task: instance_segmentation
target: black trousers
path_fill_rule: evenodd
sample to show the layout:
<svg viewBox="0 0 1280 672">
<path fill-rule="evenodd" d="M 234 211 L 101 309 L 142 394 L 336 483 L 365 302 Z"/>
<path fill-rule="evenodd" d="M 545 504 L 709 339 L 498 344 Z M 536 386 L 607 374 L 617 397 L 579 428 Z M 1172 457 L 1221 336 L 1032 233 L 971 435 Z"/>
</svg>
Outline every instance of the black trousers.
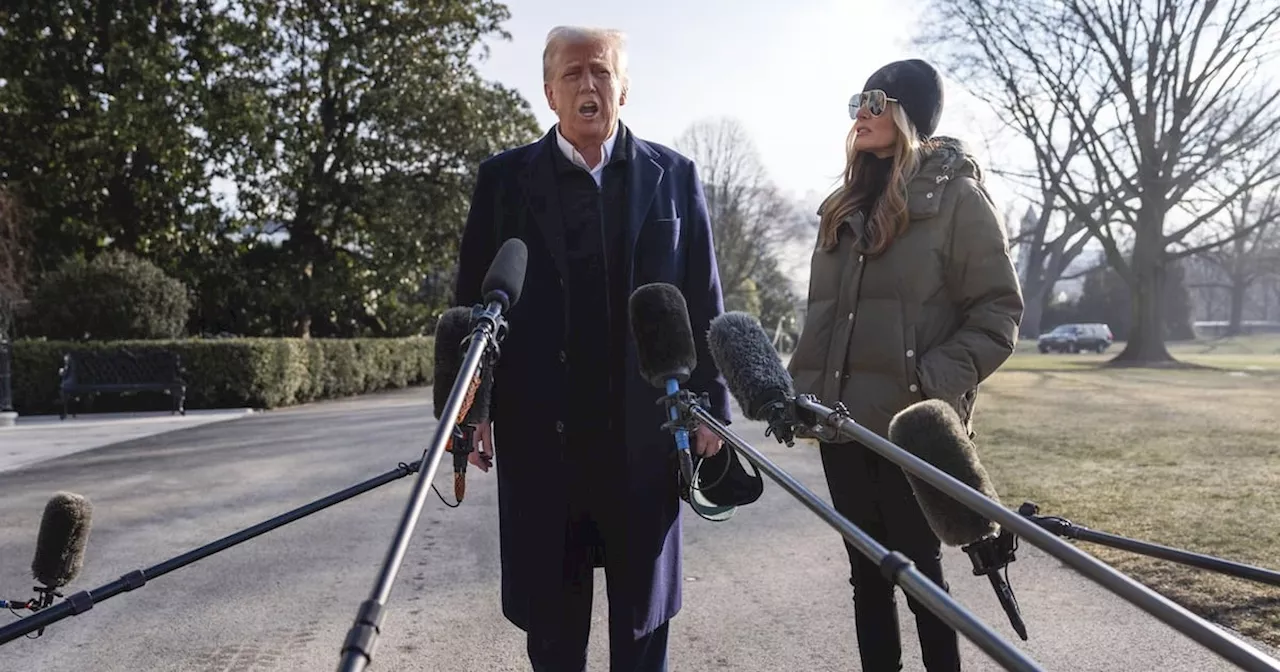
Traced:
<svg viewBox="0 0 1280 672">
<path fill-rule="evenodd" d="M 669 621 L 640 639 L 633 636 L 631 608 L 620 587 L 625 578 L 622 571 L 626 561 L 625 532 L 622 522 L 626 512 L 610 474 L 621 468 L 620 463 L 606 452 L 617 442 L 605 442 L 601 433 L 596 433 L 596 440 L 569 442 L 582 448 L 567 450 L 566 465 L 570 478 L 569 508 L 564 540 L 565 551 L 561 593 L 564 598 L 561 621 L 551 635 L 534 628 L 527 635 L 527 650 L 534 672 L 583 672 L 586 668 L 594 588 L 593 583 L 595 566 L 600 560 L 604 568 L 608 603 L 610 672 L 667 672 Z"/>
<path fill-rule="evenodd" d="M 820 451 L 829 491 L 836 510 L 891 551 L 897 550 L 910 558 L 920 571 L 944 590 L 949 590 L 941 566 L 941 542 L 929 527 L 902 469 L 859 443 L 824 444 Z M 846 542 L 845 546 L 850 561 L 858 645 L 863 672 L 902 671 L 900 633 L 895 600 L 895 584 L 885 578 L 877 565 Z M 908 606 L 915 616 L 924 666 L 930 672 L 952 672 L 961 670 L 957 632 L 908 595 Z"/>
</svg>

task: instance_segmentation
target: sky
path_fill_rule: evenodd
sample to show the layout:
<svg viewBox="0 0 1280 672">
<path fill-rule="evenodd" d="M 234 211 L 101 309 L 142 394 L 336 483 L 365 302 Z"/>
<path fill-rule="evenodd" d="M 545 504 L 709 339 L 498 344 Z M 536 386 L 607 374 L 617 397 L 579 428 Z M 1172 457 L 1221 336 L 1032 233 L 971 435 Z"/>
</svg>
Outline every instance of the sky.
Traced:
<svg viewBox="0 0 1280 672">
<path fill-rule="evenodd" d="M 556 25 L 567 24 L 616 28 L 627 32 L 631 88 L 621 119 L 641 138 L 669 145 L 691 124 L 706 119 L 733 117 L 745 128 L 773 182 L 789 196 L 811 207 L 838 184 L 844 161 L 844 141 L 852 122 L 847 113 L 847 101 L 876 69 L 895 60 L 921 56 L 908 46 L 918 16 L 914 0 L 668 0 L 621 1 L 547 0 L 505 0 L 512 16 L 503 26 L 512 39 L 489 42 L 489 58 L 477 62 L 481 75 L 517 89 L 531 104 L 544 132 L 557 121 L 543 94 L 541 56 L 547 32 Z M 946 100 L 938 133 L 966 139 L 984 163 L 982 127 L 991 128 L 998 120 L 943 72 Z M 785 255 L 802 297 L 807 283 L 807 262 L 813 241 L 798 241 Z M 992 196 L 1003 211 L 1014 195 L 995 176 L 988 176 Z"/>
</svg>

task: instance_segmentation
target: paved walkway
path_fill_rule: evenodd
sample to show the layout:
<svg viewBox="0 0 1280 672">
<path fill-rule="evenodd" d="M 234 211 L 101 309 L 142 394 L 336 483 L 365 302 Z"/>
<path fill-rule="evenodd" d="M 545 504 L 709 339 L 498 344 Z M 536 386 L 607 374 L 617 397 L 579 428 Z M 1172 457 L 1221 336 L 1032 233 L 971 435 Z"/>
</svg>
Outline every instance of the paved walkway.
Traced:
<svg viewBox="0 0 1280 672">
<path fill-rule="evenodd" d="M 173 415 L 168 412 L 84 414 L 62 420 L 57 415 L 19 416 L 13 426 L 0 427 L 0 472 L 10 471 L 27 465 L 96 448 L 169 432 L 242 417 L 251 413 L 252 409 L 220 409 L 216 410 L 188 410 L 186 415 Z"/>
<path fill-rule="evenodd" d="M 56 489 L 81 493 L 94 503 L 94 524 L 83 570 L 70 589 L 99 587 L 129 570 L 151 565 L 418 458 L 434 430 L 429 391 L 418 389 L 252 414 L 230 423 L 191 428 L 235 413 L 193 413 L 185 419 L 160 415 L 81 418 L 73 421 L 34 418 L 0 433 L 0 453 L 14 452 L 29 465 L 0 474 L 0 559 L 0 595 L 24 595 L 42 507 Z M 412 480 L 406 478 L 192 564 L 53 626 L 38 640 L 17 640 L 0 652 L 44 672 L 200 671 L 332 670 L 358 605 L 370 589 L 404 507 Z M 671 664 L 674 670 L 858 670 L 846 557 L 839 538 L 810 511 L 769 480 L 764 496 L 725 524 L 708 523 L 685 514 L 685 607 L 673 624 Z M 496 478 L 472 470 L 464 505 L 447 509 L 432 493 L 396 581 L 374 670 L 449 672 L 527 669 L 524 638 L 501 615 Z M 1235 667 L 1026 543 L 1009 571 L 1030 633 L 1030 642 L 1016 640 L 985 579 L 971 576 L 969 559 L 952 547 L 943 553 L 955 598 L 1050 671 L 1230 672 Z M 827 498 L 820 462 L 812 448 L 779 446 L 758 423 L 739 421 L 732 429 L 822 498 Z M 589 669 L 607 669 L 606 578 L 596 572 Z M 913 617 L 899 598 L 905 670 L 922 670 Z M 964 639 L 965 670 L 1000 669 Z M 451 496 L 451 471 L 446 457 L 436 481 L 441 491 Z M 62 445 L 40 447 L 42 437 Z"/>
</svg>

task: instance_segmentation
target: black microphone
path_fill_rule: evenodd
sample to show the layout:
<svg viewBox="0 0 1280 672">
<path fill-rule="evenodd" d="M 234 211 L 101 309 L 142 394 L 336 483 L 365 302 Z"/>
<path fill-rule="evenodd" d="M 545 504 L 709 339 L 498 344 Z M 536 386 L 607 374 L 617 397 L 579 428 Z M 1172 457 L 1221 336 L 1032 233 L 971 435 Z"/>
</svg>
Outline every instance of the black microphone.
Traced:
<svg viewBox="0 0 1280 672">
<path fill-rule="evenodd" d="M 370 664 L 382 629 L 386 603 L 392 591 L 397 573 L 402 565 L 413 533 L 441 459 L 451 439 L 458 420 L 465 418 L 470 410 L 462 405 L 466 397 L 472 397 L 479 384 L 478 374 L 485 359 L 494 362 L 506 332 L 507 312 L 518 302 L 524 285 L 528 254 L 526 244 L 516 237 L 504 241 L 487 270 L 480 289 L 485 306 L 477 306 L 472 315 L 471 334 L 466 340 L 466 351 L 455 375 L 451 392 L 443 405 L 448 415 L 447 423 L 438 424 L 430 446 L 425 452 L 409 502 L 397 525 L 397 530 L 378 573 L 375 584 L 367 599 L 360 604 L 356 617 L 341 647 L 340 672 L 360 672 Z"/>
<path fill-rule="evenodd" d="M 794 402 L 795 396 L 791 377 L 782 365 L 777 353 L 759 321 L 747 313 L 735 311 L 721 314 L 710 322 L 707 338 L 710 352 L 730 391 L 749 419 L 768 423 L 767 435 L 772 435 L 789 446 L 794 445 L 794 427 L 798 422 Z"/>
<path fill-rule="evenodd" d="M 468 394 L 469 402 L 460 415 L 464 420 L 455 435 L 455 441 L 465 445 L 466 453 L 470 454 L 475 429 L 480 424 L 488 421 L 494 376 L 493 370 L 500 356 L 500 344 L 505 338 L 507 326 L 504 314 L 517 304 L 521 296 L 527 268 L 528 250 L 523 240 L 514 237 L 507 239 L 499 249 L 482 280 L 481 291 L 485 306 L 476 306 L 472 316 L 472 334 L 464 343 L 464 347 L 469 347 L 471 339 L 487 330 L 492 335 L 489 339 L 490 347 L 484 353 Z M 490 465 L 489 456 L 485 455 L 485 466 Z M 455 466 L 462 459 L 455 455 Z"/>
<path fill-rule="evenodd" d="M 490 265 L 482 282 L 481 291 L 485 304 L 492 306 L 495 302 L 499 304 L 498 312 L 505 313 L 518 302 L 522 291 L 527 266 L 528 252 L 526 244 L 520 238 L 510 238 L 502 244 Z"/>
<path fill-rule="evenodd" d="M 677 287 L 666 283 L 650 283 L 637 288 L 628 300 L 631 326 L 637 349 L 637 356 L 642 377 L 653 386 L 666 391 L 669 417 L 673 423 L 678 421 L 679 411 L 671 401 L 679 392 L 680 386 L 688 381 L 697 363 L 696 347 L 688 314 L 686 300 Z M 680 473 L 687 484 L 693 484 L 693 469 L 688 432 L 678 427 L 675 432 Z"/>
<path fill-rule="evenodd" d="M 1025 641 L 1027 636 L 1014 593 L 997 571 L 1015 560 L 1016 536 L 910 473 L 903 471 L 929 525 L 940 540 L 950 546 L 959 546 L 969 555 L 975 576 L 986 575 L 1017 634 Z M 999 498 L 986 470 L 979 460 L 976 449 L 957 413 L 949 404 L 937 399 L 929 399 L 911 405 L 893 417 L 888 430 L 889 440 L 900 447 L 998 503 Z"/>
</svg>

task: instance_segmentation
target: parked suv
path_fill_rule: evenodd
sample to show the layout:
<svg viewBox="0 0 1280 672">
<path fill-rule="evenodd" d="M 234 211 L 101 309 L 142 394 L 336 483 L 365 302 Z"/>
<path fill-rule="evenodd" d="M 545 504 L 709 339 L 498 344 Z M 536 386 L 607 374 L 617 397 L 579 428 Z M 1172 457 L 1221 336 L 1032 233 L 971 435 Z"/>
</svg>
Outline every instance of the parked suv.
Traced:
<svg viewBox="0 0 1280 672">
<path fill-rule="evenodd" d="M 1038 344 L 1038 348 L 1041 353 L 1058 352 L 1068 352 L 1073 353 L 1082 351 L 1103 352 L 1113 344 L 1113 335 L 1107 324 L 1064 324 L 1057 327 L 1050 332 L 1041 335 Z"/>
</svg>

